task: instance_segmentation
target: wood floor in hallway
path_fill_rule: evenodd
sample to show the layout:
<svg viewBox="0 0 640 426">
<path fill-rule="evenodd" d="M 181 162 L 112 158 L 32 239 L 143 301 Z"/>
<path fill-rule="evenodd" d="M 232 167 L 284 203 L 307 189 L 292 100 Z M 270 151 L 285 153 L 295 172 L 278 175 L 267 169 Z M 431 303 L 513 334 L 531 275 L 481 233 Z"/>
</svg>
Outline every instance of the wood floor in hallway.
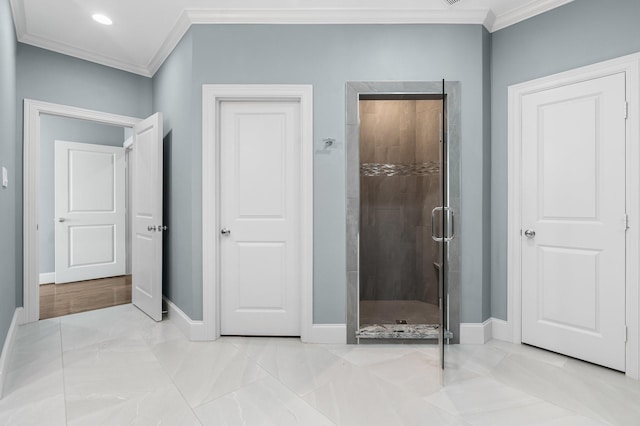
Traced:
<svg viewBox="0 0 640 426">
<path fill-rule="evenodd" d="M 60 284 L 45 284 L 40 286 L 40 319 L 44 319 L 109 307 L 124 304 L 131 303 L 131 274 L 122 276 Z"/>
</svg>

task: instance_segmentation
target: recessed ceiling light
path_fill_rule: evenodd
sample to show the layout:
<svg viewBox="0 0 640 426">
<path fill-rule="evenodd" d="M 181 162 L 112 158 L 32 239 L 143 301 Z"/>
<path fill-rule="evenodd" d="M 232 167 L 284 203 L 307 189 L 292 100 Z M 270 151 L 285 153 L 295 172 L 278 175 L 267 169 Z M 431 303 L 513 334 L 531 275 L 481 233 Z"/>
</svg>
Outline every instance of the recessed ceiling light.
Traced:
<svg viewBox="0 0 640 426">
<path fill-rule="evenodd" d="M 110 18 L 103 14 L 93 14 L 92 17 L 95 21 L 101 24 L 106 25 L 112 25 L 112 21 Z"/>
</svg>

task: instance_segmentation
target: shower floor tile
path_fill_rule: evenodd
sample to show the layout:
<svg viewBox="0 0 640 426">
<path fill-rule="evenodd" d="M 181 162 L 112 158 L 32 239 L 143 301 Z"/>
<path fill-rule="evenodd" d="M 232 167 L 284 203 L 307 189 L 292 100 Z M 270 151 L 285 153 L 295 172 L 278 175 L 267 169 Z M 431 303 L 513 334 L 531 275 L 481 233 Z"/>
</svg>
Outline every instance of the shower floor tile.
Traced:
<svg viewBox="0 0 640 426">
<path fill-rule="evenodd" d="M 439 325 L 412 324 L 400 324 L 396 325 L 390 324 L 385 325 L 375 325 L 361 326 L 356 335 L 359 338 L 392 339 L 437 339 L 439 335 L 438 331 Z"/>
<path fill-rule="evenodd" d="M 396 324 L 398 320 L 405 320 L 407 324 L 439 324 L 439 310 L 437 305 L 415 300 L 382 300 L 378 301 L 362 300 L 359 307 L 360 313 L 360 323 L 361 327 L 368 325 Z"/>
</svg>

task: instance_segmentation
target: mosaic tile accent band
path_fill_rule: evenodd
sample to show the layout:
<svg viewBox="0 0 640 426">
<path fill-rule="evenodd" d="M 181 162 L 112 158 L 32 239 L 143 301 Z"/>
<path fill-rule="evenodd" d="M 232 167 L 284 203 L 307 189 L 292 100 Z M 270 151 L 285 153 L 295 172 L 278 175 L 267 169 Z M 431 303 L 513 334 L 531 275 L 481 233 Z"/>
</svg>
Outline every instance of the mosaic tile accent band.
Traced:
<svg viewBox="0 0 640 426">
<path fill-rule="evenodd" d="M 360 175 L 365 177 L 384 176 L 425 176 L 436 175 L 440 173 L 440 162 L 425 162 L 427 163 L 405 164 L 394 164 L 372 163 L 362 163 L 360 166 Z"/>
</svg>

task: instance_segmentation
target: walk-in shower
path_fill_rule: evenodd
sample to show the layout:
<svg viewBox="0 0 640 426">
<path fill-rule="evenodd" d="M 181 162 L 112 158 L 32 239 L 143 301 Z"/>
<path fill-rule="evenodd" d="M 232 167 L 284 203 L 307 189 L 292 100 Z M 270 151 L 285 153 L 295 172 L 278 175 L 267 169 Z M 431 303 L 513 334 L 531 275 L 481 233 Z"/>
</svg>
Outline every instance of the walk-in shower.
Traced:
<svg viewBox="0 0 640 426">
<path fill-rule="evenodd" d="M 442 82 L 406 83 L 369 83 L 347 83 L 347 163 L 348 185 L 347 214 L 348 290 L 347 311 L 348 341 L 354 343 L 367 339 L 449 339 L 452 343 L 458 340 L 458 253 L 453 219 L 459 203 L 457 129 L 452 128 L 459 122 L 458 83 L 446 83 L 444 92 Z"/>
<path fill-rule="evenodd" d="M 442 99 L 426 96 L 394 96 L 366 95 L 359 99 L 360 125 L 360 238 L 359 336 L 367 336 L 385 331 L 392 324 L 391 330 L 414 330 L 416 325 L 435 326 L 439 325 L 439 245 L 432 237 L 432 211 L 441 204 L 442 195 L 440 138 L 442 122 Z M 408 324 L 412 327 L 395 327 Z"/>
</svg>

